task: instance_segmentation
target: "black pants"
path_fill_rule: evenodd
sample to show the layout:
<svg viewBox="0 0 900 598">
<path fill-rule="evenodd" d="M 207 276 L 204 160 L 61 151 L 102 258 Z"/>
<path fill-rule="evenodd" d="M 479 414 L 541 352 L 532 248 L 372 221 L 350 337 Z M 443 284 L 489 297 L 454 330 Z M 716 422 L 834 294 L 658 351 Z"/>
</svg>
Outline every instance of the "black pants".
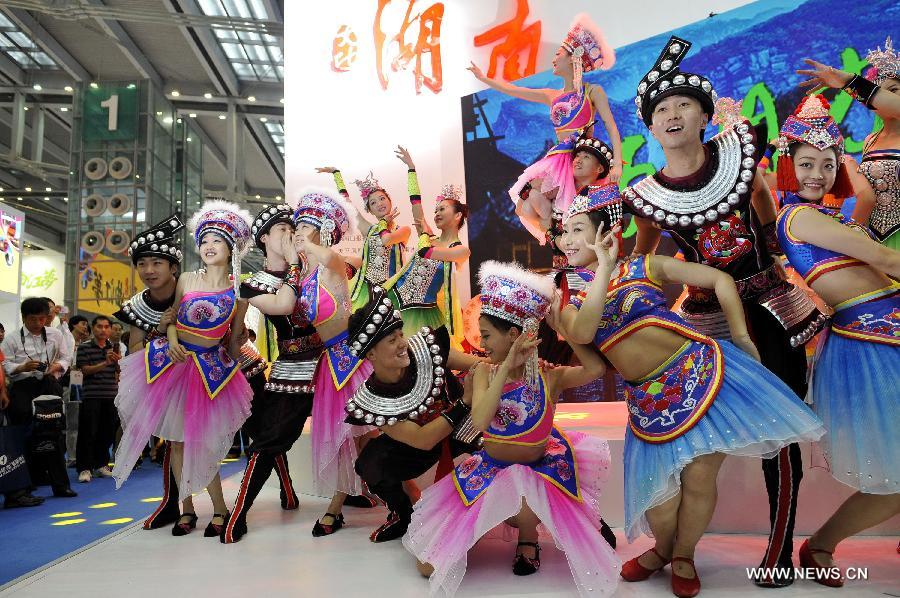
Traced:
<svg viewBox="0 0 900 598">
<path fill-rule="evenodd" d="M 33 485 L 50 485 L 54 491 L 61 491 L 70 487 L 65 464 L 65 441 L 64 434 L 36 437 L 30 433 L 26 438 L 25 457 Z M 32 425 L 33 399 L 43 394 L 62 396 L 62 389 L 57 379 L 46 374 L 43 379 L 27 378 L 13 383 L 9 390 L 10 403 L 6 413 L 11 425 Z M 24 490 L 7 494 L 8 499 L 23 495 Z"/>
<path fill-rule="evenodd" d="M 413 506 L 402 485 L 404 481 L 415 479 L 430 469 L 440 459 L 443 442 L 428 450 L 421 450 L 393 439 L 385 433 L 368 442 L 357 459 L 355 469 L 370 490 L 385 502 L 390 510 L 405 518 L 411 517 Z M 454 439 L 450 439 L 450 450 L 453 457 L 470 452 L 475 448 Z"/>
<path fill-rule="evenodd" d="M 76 468 L 79 472 L 87 470 L 92 471 L 108 464 L 110 457 L 110 450 L 114 442 L 119 423 L 118 415 L 113 399 L 88 398 L 82 401 L 79 407 L 78 432 L 76 452 Z"/>
<path fill-rule="evenodd" d="M 770 533 L 768 546 L 760 567 L 792 566 L 793 536 L 799 486 L 802 478 L 802 462 L 799 445 L 794 442 L 780 451 L 778 455 L 761 461 L 770 505 Z M 807 393 L 807 363 L 804 349 L 791 347 L 783 327 L 767 309 L 755 303 L 745 303 L 744 307 L 749 321 L 751 334 L 761 356 L 762 364 L 790 387 L 802 399 Z"/>
</svg>

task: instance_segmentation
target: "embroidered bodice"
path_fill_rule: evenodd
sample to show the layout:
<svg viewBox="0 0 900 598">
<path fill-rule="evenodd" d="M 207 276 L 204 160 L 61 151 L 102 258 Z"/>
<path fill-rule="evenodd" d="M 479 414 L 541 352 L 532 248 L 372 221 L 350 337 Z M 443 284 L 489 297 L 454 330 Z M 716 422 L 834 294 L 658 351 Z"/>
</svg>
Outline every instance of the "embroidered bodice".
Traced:
<svg viewBox="0 0 900 598">
<path fill-rule="evenodd" d="M 298 318 L 317 327 L 332 319 L 337 313 L 341 304 L 347 302 L 347 298 L 333 295 L 320 280 L 323 266 L 319 265 L 302 281 L 298 298 L 297 308 L 291 319 Z"/>
<path fill-rule="evenodd" d="M 900 149 L 883 149 L 864 152 L 858 171 L 865 176 L 874 192 L 874 207 L 869 219 L 868 225 L 878 240 L 882 242 L 900 229 Z"/>
<path fill-rule="evenodd" d="M 791 234 L 790 229 L 792 220 L 800 211 L 809 209 L 816 210 L 833 218 L 840 223 L 868 235 L 866 229 L 838 211 L 807 203 L 793 203 L 782 208 L 779 213 L 777 221 L 777 231 L 779 242 L 785 254 L 791 265 L 805 281 L 809 285 L 825 273 L 848 267 L 866 265 L 860 260 L 805 242 Z"/>
<path fill-rule="evenodd" d="M 384 220 L 380 220 L 377 224 L 371 226 L 366 234 L 364 257 L 363 261 L 365 280 L 376 285 L 382 285 L 387 279 L 396 274 L 402 264 L 402 244 L 395 244 L 386 248 L 381 237 L 391 231 Z"/>
<path fill-rule="evenodd" d="M 236 309 L 235 293 L 232 287 L 218 291 L 197 291 L 187 292 L 182 296 L 177 315 L 176 330 L 184 331 L 194 335 L 212 340 L 219 340 L 225 336 L 228 331 Z"/>
<path fill-rule="evenodd" d="M 550 118 L 559 139 L 562 139 L 573 132 L 577 131 L 591 124 L 595 118 L 595 110 L 589 96 L 590 90 L 588 85 L 584 85 L 582 90 L 563 93 L 556 97 L 552 102 L 550 110 Z"/>
<path fill-rule="evenodd" d="M 113 314 L 116 318 L 130 325 L 140 328 L 146 332 L 152 332 L 158 325 L 163 314 L 174 302 L 174 294 L 167 301 L 160 303 L 153 301 L 149 289 L 144 289 L 123 303 L 120 310 Z"/>
<path fill-rule="evenodd" d="M 385 284 L 387 289 L 395 286 L 401 309 L 412 307 L 431 307 L 437 305 L 439 293 L 452 270 L 453 262 L 438 260 L 423 256 L 416 252 L 397 277 Z M 425 235 L 420 238 L 420 248 L 431 244 L 432 240 Z M 451 248 L 462 244 L 458 240 L 447 246 Z M 444 292 L 452 292 L 449 288 Z"/>
<path fill-rule="evenodd" d="M 541 445 L 547 441 L 553 427 L 554 404 L 548 395 L 544 377 L 539 376 L 539 387 L 535 389 L 523 382 L 509 382 L 504 385 L 497 412 L 483 436 L 486 441 L 498 443 L 533 446 Z"/>
<path fill-rule="evenodd" d="M 603 316 L 594 338 L 594 343 L 603 353 L 634 332 L 646 326 L 660 326 L 682 332 L 688 331 L 699 336 L 683 319 L 668 309 L 666 299 L 659 282 L 652 279 L 649 270 L 649 256 L 639 256 L 621 264 L 610 282 Z M 570 303 L 580 310 L 587 291 L 582 291 L 570 298 Z"/>
</svg>

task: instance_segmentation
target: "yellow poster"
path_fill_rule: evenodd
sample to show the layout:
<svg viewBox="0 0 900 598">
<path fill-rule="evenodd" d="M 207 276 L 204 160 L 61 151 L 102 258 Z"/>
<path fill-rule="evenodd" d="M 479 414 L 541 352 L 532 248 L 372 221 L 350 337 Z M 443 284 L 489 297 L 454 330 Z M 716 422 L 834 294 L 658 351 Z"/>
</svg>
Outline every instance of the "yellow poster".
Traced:
<svg viewBox="0 0 900 598">
<path fill-rule="evenodd" d="M 110 316 L 119 309 L 123 301 L 132 295 L 132 275 L 133 269 L 130 262 L 112 260 L 101 255 L 93 256 L 82 253 L 82 261 L 80 265 L 79 282 L 77 290 L 77 312 L 88 312 Z"/>
</svg>

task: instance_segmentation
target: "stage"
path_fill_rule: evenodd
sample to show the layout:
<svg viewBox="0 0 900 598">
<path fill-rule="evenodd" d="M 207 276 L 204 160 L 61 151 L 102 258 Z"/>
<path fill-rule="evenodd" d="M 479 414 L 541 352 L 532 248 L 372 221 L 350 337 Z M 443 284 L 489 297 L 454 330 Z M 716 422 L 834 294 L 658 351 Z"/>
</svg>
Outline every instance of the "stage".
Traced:
<svg viewBox="0 0 900 598">
<path fill-rule="evenodd" d="M 81 597 L 232 596 L 260 595 L 283 596 L 371 596 L 418 597 L 427 595 L 428 583 L 417 575 L 412 558 L 398 541 L 376 545 L 368 541 L 368 534 L 385 520 L 384 508 L 368 510 L 346 508 L 347 527 L 331 537 L 313 538 L 309 531 L 327 506 L 327 499 L 303 493 L 311 487 L 308 462 L 309 429 L 289 454 L 295 486 L 301 495 L 301 510 L 290 512 L 280 510 L 277 482 L 272 476 L 256 502 L 248 520 L 250 531 L 240 543 L 226 546 L 201 534 L 213 511 L 207 498 L 196 499 L 199 518 L 197 531 L 184 538 L 172 537 L 169 530 L 144 531 L 135 523 L 8 585 L 0 595 L 21 598 Z M 758 589 L 749 582 L 746 568 L 757 566 L 766 544 L 766 501 L 758 460 L 729 458 L 719 476 L 720 499 L 710 532 L 699 542 L 696 559 L 703 586 L 702 597 L 776 595 L 782 598 L 830 595 L 835 591 L 802 579 L 779 591 Z M 542 567 L 538 574 L 520 579 L 510 573 L 514 545 L 494 536 L 482 540 L 469 554 L 469 569 L 457 595 L 465 597 L 511 596 L 576 596 L 565 556 L 554 547 L 551 538 L 542 538 Z M 605 517 L 619 536 L 618 556 L 624 561 L 646 550 L 653 542 L 647 537 L 627 545 L 622 532 L 621 460 L 624 426 L 624 405 L 620 403 L 560 404 L 556 420 L 564 427 L 604 437 L 610 442 L 613 459 L 612 477 L 604 497 Z M 900 523 L 896 518 L 841 545 L 836 556 L 841 567 L 867 567 L 868 580 L 848 581 L 846 589 L 856 596 L 900 596 L 897 545 Z M 822 469 L 806 469 L 800 496 L 796 547 L 850 491 Z M 632 597 L 671 596 L 668 571 L 639 584 L 619 583 L 614 595 Z M 225 495 L 232 501 L 240 479 L 236 474 L 224 481 Z M 804 447 L 804 459 L 809 459 L 810 447 Z M 428 474 L 419 481 L 425 486 Z"/>
</svg>

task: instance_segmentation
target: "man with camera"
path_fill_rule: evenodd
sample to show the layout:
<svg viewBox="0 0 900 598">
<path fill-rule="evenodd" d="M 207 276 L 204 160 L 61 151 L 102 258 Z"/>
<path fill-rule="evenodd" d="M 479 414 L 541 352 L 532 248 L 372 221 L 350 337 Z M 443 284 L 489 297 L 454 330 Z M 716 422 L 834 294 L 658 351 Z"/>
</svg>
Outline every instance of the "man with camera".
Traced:
<svg viewBox="0 0 900 598">
<path fill-rule="evenodd" d="M 111 477 L 112 473 L 108 466 L 110 452 L 119 423 L 117 412 L 114 402 L 118 387 L 117 379 L 118 363 L 122 356 L 118 346 L 110 341 L 111 327 L 110 319 L 105 316 L 96 316 L 91 323 L 92 338 L 78 346 L 76 365 L 83 375 L 76 455 L 76 468 L 79 472 L 79 482 L 91 482 L 92 476 Z"/>
<path fill-rule="evenodd" d="M 23 300 L 20 308 L 23 324 L 19 330 L 8 333 L 2 344 L 2 350 L 6 358 L 2 365 L 11 383 L 7 413 L 11 425 L 32 425 L 35 398 L 42 395 L 62 396 L 62 388 L 58 379 L 69 369 L 70 359 L 66 340 L 58 329 L 45 327 L 50 315 L 50 306 L 45 299 L 34 297 Z M 38 434 L 32 428 L 32 433 L 26 443 L 26 458 L 33 483 L 38 484 L 46 475 L 56 497 L 72 497 L 77 495 L 70 487 L 65 465 L 64 446 L 61 430 Z M 30 506 L 35 499 L 24 489 L 6 495 L 6 507 L 19 506 Z M 42 428 L 49 430 L 53 426 L 47 425 Z"/>
</svg>

